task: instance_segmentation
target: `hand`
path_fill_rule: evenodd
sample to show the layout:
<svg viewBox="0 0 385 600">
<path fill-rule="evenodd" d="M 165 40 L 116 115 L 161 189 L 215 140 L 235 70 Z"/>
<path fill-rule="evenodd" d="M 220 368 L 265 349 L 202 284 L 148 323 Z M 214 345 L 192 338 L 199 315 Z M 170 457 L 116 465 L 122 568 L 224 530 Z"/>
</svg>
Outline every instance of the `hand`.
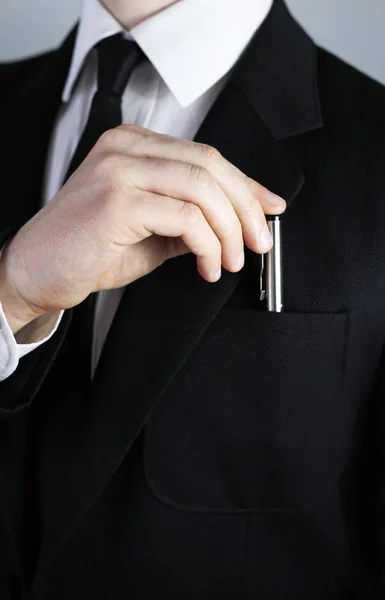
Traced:
<svg viewBox="0 0 385 600">
<path fill-rule="evenodd" d="M 55 197 L 21 228 L 8 245 L 0 262 L 0 296 L 4 309 L 13 321 L 12 328 L 18 330 L 36 317 L 46 313 L 75 306 L 92 292 L 124 286 L 149 273 L 168 259 L 191 252 L 196 255 L 198 272 L 210 283 L 219 280 L 222 266 L 232 272 L 240 271 L 244 263 L 244 242 L 254 252 L 263 253 L 271 249 L 272 241 L 266 225 L 265 213 L 280 214 L 286 209 L 286 203 L 240 171 L 212 147 L 155 133 L 135 125 L 123 125 L 104 133 L 84 161 Z"/>
</svg>

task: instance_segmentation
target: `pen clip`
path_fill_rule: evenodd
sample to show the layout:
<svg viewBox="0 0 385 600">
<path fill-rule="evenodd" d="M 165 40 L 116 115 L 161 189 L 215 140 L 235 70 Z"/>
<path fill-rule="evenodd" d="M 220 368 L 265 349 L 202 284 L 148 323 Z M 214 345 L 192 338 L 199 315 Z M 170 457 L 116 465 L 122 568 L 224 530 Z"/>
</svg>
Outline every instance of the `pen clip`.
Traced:
<svg viewBox="0 0 385 600">
<path fill-rule="evenodd" d="M 264 276 L 265 263 L 264 254 L 260 254 L 260 266 L 261 264 L 260 271 L 260 301 L 264 301 L 266 297 L 265 283 Z"/>
</svg>

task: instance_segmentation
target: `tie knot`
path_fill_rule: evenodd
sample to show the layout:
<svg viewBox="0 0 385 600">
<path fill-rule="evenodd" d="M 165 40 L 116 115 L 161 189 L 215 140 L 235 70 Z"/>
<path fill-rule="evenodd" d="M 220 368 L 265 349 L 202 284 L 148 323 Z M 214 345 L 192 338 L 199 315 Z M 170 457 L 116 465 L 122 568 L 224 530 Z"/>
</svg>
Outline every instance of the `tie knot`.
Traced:
<svg viewBox="0 0 385 600">
<path fill-rule="evenodd" d="M 129 78 L 136 67 L 146 56 L 136 42 L 124 39 L 123 34 L 117 34 L 101 41 L 96 47 L 98 51 L 98 91 L 116 96 L 122 96 Z"/>
</svg>

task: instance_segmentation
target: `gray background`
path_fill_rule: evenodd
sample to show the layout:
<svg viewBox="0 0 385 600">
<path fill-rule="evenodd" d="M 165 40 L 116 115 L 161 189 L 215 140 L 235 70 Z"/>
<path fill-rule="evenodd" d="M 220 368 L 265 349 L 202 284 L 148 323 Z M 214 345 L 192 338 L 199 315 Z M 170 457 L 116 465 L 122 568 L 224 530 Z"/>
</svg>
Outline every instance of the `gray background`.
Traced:
<svg viewBox="0 0 385 600">
<path fill-rule="evenodd" d="M 385 0 L 286 0 L 294 14 L 318 43 L 329 49 L 348 62 L 385 84 L 385 45 L 384 40 L 385 18 Z M 0 0 L 0 60 L 7 60 L 22 57 L 57 45 L 78 16 L 82 0 Z"/>
</svg>

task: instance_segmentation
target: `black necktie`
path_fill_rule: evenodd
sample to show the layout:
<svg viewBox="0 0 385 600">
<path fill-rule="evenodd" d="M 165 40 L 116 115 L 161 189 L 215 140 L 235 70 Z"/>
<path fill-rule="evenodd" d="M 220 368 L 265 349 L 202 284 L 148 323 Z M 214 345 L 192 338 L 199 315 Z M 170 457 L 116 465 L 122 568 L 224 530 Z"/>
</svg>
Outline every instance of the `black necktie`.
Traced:
<svg viewBox="0 0 385 600">
<path fill-rule="evenodd" d="M 126 40 L 120 33 L 103 40 L 96 46 L 98 53 L 98 82 L 97 91 L 94 95 L 87 123 L 69 166 L 66 179 L 76 170 L 104 132 L 118 126 L 122 123 L 121 103 L 123 94 L 130 76 L 139 62 L 146 57 L 135 42 Z"/>
<path fill-rule="evenodd" d="M 98 83 L 97 90 L 94 95 L 88 120 L 70 164 L 65 180 L 67 180 L 80 165 L 104 132 L 118 126 L 122 123 L 121 105 L 123 92 L 132 73 L 141 60 L 147 58 L 136 43 L 125 39 L 121 33 L 103 40 L 96 46 L 98 53 Z M 78 379 L 87 387 L 90 380 L 92 351 L 93 325 L 96 293 L 92 293 L 82 303 L 75 307 L 70 330 L 71 344 L 73 355 L 72 361 Z"/>
</svg>

